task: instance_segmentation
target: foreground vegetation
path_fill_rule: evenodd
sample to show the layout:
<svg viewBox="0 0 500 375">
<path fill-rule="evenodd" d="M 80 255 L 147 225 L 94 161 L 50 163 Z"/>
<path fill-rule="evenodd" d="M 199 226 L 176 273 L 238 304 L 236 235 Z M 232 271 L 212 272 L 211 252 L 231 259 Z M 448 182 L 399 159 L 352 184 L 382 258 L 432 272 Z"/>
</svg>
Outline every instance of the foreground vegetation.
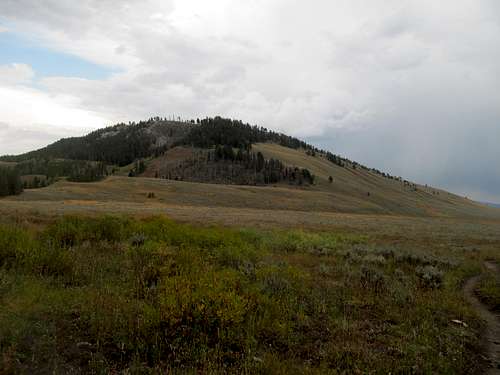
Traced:
<svg viewBox="0 0 500 375">
<path fill-rule="evenodd" d="M 7 373 L 105 373 L 124 370 L 134 373 L 177 372 L 236 373 L 473 373 L 479 369 L 480 326 L 474 313 L 463 301 L 461 280 L 480 271 L 481 252 L 468 248 L 411 248 L 348 232 L 309 232 L 298 230 L 264 230 L 196 227 L 177 223 L 164 217 L 137 219 L 107 216 L 90 218 L 71 216 L 44 223 L 33 220 L 0 225 L 0 368 Z M 467 325 L 454 324 L 452 320 L 464 321 Z"/>
</svg>

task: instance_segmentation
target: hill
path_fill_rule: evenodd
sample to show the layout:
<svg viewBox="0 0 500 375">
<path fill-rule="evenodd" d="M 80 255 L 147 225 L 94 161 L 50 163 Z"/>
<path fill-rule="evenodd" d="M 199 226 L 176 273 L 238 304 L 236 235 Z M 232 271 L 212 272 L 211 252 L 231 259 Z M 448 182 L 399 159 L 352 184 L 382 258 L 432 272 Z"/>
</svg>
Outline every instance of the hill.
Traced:
<svg viewBox="0 0 500 375">
<path fill-rule="evenodd" d="M 11 202 L 55 202 L 79 201 L 91 206 L 90 202 L 109 202 L 168 205 L 179 205 L 197 207 L 227 207 L 242 209 L 272 209 L 285 211 L 404 215 L 428 217 L 471 217 L 500 218 L 500 210 L 485 206 L 442 190 L 416 184 L 362 165 L 324 150 L 320 150 L 298 139 L 240 122 L 217 117 L 183 123 L 154 118 L 144 122 L 118 125 L 98 130 L 83 137 L 63 139 L 42 149 L 16 156 L 3 156 L 0 163 L 16 168 L 25 176 L 46 175 L 45 184 L 53 184 L 43 189 L 29 190 L 17 198 L 9 198 Z M 59 179 L 65 176 L 74 181 L 97 181 L 92 184 L 78 184 Z"/>
<path fill-rule="evenodd" d="M 123 123 L 97 130 L 83 137 L 64 138 L 41 149 L 18 155 L 6 155 L 0 157 L 0 162 L 20 162 L 35 159 L 57 158 L 62 159 L 100 161 L 121 166 L 128 164 L 139 158 L 160 154 L 174 145 L 187 145 L 205 148 L 209 148 L 218 145 L 227 145 L 236 148 L 249 149 L 253 143 L 271 141 L 289 147 L 314 149 L 311 145 L 292 137 L 279 133 L 274 132 L 262 127 L 252 126 L 239 121 L 217 117 L 194 121 L 178 122 L 155 117 L 138 123 L 132 122 L 128 124 Z"/>
</svg>

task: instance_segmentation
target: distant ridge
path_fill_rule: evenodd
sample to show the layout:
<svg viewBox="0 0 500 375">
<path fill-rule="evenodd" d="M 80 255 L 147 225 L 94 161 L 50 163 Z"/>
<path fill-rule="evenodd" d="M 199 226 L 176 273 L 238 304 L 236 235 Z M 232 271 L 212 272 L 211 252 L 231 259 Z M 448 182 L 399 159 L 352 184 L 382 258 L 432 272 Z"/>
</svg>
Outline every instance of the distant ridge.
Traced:
<svg viewBox="0 0 500 375">
<path fill-rule="evenodd" d="M 500 203 L 483 202 L 482 202 L 481 203 L 491 207 L 498 208 L 500 208 Z"/>
</svg>

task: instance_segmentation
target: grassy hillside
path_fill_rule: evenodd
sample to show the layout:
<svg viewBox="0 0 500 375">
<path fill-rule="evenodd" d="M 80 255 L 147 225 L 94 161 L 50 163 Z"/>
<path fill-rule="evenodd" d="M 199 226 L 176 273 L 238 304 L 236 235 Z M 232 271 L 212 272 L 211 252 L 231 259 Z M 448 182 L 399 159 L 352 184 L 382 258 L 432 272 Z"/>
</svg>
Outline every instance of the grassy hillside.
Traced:
<svg viewBox="0 0 500 375">
<path fill-rule="evenodd" d="M 91 210 L 96 206 L 106 205 L 112 212 L 160 212 L 169 208 L 178 206 L 191 207 L 195 211 L 199 208 L 234 208 L 243 215 L 246 210 L 251 209 L 274 211 L 293 211 L 317 213 L 321 212 L 371 214 L 388 214 L 421 216 L 450 217 L 498 218 L 500 210 L 481 206 L 465 200 L 460 204 L 448 204 L 438 201 L 425 200 L 425 196 L 419 200 L 419 206 L 412 205 L 413 198 L 401 203 L 393 210 L 386 208 L 397 204 L 382 197 L 377 201 L 373 201 L 368 197 L 310 189 L 289 188 L 285 186 L 269 187 L 258 187 L 193 183 L 149 178 L 132 178 L 115 176 L 96 183 L 74 183 L 66 181 L 60 181 L 46 188 L 26 191 L 21 196 L 5 198 L 0 202 L 0 207 L 12 209 L 26 207 L 52 210 L 59 205 L 63 208 L 75 203 L 80 210 Z M 148 193 L 154 193 L 154 198 L 148 198 Z"/>
<path fill-rule="evenodd" d="M 386 178 L 363 168 L 340 167 L 320 156 L 310 156 L 300 149 L 296 150 L 273 144 L 256 144 L 253 149 L 261 152 L 268 158 L 278 158 L 287 164 L 307 168 L 316 176 L 315 185 L 301 188 L 282 183 L 271 186 L 242 186 L 195 183 L 149 178 L 139 178 L 129 179 L 115 176 L 98 183 L 87 185 L 79 185 L 61 181 L 48 189 L 28 192 L 17 199 L 27 201 L 80 200 L 131 202 L 137 203 L 192 206 L 226 207 L 259 209 L 376 214 L 389 214 L 419 216 L 450 217 L 478 217 L 491 218 L 500 217 L 500 211 L 441 190 L 418 185 L 416 189 L 397 180 Z M 145 176 L 153 177 L 156 170 L 161 169 L 161 165 L 174 165 L 191 156 L 195 153 L 192 148 L 178 147 L 169 151 L 166 155 L 149 161 Z M 155 193 L 155 200 L 146 198 L 149 192 Z M 328 176 L 333 177 L 333 182 L 329 183 Z"/>
<path fill-rule="evenodd" d="M 316 176 L 315 183 L 318 190 L 331 193 L 340 197 L 351 196 L 378 206 L 392 213 L 413 214 L 422 214 L 432 216 L 488 215 L 498 215 L 495 210 L 490 210 L 484 205 L 442 190 L 415 184 L 384 177 L 370 170 L 362 168 L 354 168 L 350 165 L 340 167 L 330 162 L 320 155 L 314 157 L 306 154 L 302 149 L 295 150 L 268 143 L 254 145 L 255 150 L 262 152 L 266 158 L 278 158 L 286 163 L 309 169 Z M 329 182 L 330 175 L 334 181 Z"/>
</svg>

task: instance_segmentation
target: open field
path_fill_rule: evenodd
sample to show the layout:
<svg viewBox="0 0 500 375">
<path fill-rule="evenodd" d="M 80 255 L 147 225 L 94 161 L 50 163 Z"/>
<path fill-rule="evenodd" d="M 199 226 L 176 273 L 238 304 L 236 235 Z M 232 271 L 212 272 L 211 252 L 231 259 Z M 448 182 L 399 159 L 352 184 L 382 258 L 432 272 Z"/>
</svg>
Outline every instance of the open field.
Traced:
<svg viewBox="0 0 500 375">
<path fill-rule="evenodd" d="M 433 224 L 418 218 L 397 218 L 378 220 L 374 217 L 358 215 L 337 215 L 338 227 L 326 230 L 229 228 L 180 224 L 162 217 L 145 217 L 141 219 L 119 216 L 112 217 L 99 215 L 55 218 L 48 215 L 18 214 L 3 217 L 0 229 L 0 367 L 9 373 L 104 373 L 126 371 L 133 373 L 187 373 L 340 373 L 481 373 L 484 369 L 482 332 L 485 327 L 474 309 L 463 300 L 462 283 L 466 278 L 479 273 L 485 258 L 499 261 L 500 235 L 493 225 L 436 219 Z"/>
</svg>

